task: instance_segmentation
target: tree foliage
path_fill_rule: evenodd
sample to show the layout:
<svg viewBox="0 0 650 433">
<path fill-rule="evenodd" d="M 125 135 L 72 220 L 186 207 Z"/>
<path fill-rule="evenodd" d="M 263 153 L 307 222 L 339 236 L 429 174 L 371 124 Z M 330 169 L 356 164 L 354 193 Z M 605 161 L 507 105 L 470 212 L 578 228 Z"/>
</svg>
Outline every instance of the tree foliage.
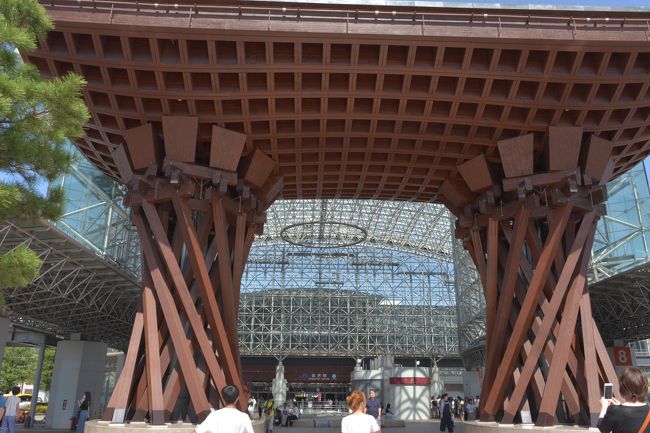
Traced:
<svg viewBox="0 0 650 433">
<path fill-rule="evenodd" d="M 30 283 L 29 282 L 35 278 L 41 263 L 40 259 L 33 250 L 31 250 L 24 245 L 21 245 L 10 253 L 0 256 L 0 287 L 6 288 L 23 287 Z"/>
<path fill-rule="evenodd" d="M 33 383 L 36 370 L 38 363 L 38 348 L 30 347 L 6 347 L 0 371 L 0 389 L 5 392 L 13 386 Z M 43 367 L 41 378 L 40 390 L 46 391 L 50 389 L 51 379 L 53 368 L 55 350 L 52 348 L 47 348 L 45 352 Z"/>
<path fill-rule="evenodd" d="M 76 139 L 84 134 L 83 126 L 90 116 L 81 96 L 81 90 L 85 82 L 81 77 L 71 74 L 46 80 L 41 77 L 38 70 L 33 65 L 23 63 L 17 51 L 24 55 L 37 47 L 37 39 L 45 37 L 52 24 L 44 9 L 34 0 L 0 0 L 0 220 L 33 219 L 42 217 L 56 219 L 63 211 L 63 193 L 60 189 L 51 187 L 46 195 L 37 190 L 43 183 L 51 181 L 65 173 L 73 158 L 65 149 L 66 139 Z M 24 285 L 35 276 L 40 266 L 40 262 L 28 248 L 18 248 L 11 251 L 1 251 L 0 267 L 17 274 L 0 280 L 0 288 Z"/>
</svg>

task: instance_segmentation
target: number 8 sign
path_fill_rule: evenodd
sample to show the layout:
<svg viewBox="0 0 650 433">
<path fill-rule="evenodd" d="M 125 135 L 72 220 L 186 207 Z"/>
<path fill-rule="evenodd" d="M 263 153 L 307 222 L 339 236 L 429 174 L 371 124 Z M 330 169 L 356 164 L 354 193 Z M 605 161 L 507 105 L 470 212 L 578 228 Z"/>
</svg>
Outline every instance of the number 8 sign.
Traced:
<svg viewBox="0 0 650 433">
<path fill-rule="evenodd" d="M 614 361 L 615 366 L 632 366 L 632 359 L 631 352 L 629 347 L 624 347 L 617 346 L 613 347 Z"/>
</svg>

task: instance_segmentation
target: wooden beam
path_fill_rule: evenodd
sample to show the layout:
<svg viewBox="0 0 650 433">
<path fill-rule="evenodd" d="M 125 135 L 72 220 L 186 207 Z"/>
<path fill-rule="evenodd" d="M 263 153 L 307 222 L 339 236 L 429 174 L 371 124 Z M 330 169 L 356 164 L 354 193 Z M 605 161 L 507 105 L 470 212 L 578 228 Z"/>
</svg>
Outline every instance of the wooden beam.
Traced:
<svg viewBox="0 0 650 433">
<path fill-rule="evenodd" d="M 583 245 L 579 251 L 572 248 L 565 265 L 565 269 L 573 265 L 575 256 L 580 256 L 581 262 L 578 271 L 573 280 L 572 286 L 565 302 L 558 340 L 556 341 L 554 354 L 549 369 L 547 383 L 537 419 L 536 426 L 548 426 L 554 424 L 556 408 L 561 388 L 561 376 L 565 372 L 571 348 L 571 342 L 574 337 L 577 320 L 583 289 L 587 283 L 586 274 L 591 253 L 591 245 L 595 235 L 594 214 L 590 212 L 591 218 L 584 217 L 574 243 L 583 242 Z M 558 284 L 563 283 L 564 268 Z M 573 268 L 569 272 L 573 274 Z M 589 375 L 587 382 L 589 387 Z M 593 341 L 591 347 L 593 348 Z"/>
<path fill-rule="evenodd" d="M 480 232 L 478 228 L 473 228 L 470 232 L 471 237 L 474 250 L 474 254 L 475 262 L 481 281 L 484 291 L 487 287 L 487 269 L 485 257 L 485 253 L 482 245 L 481 236 Z"/>
<path fill-rule="evenodd" d="M 164 412 L 162 397 L 162 379 L 158 335 L 158 327 L 156 303 L 152 289 L 151 279 L 146 269 L 143 275 L 143 293 L 144 327 L 146 362 L 147 397 L 149 413 L 149 421 L 151 425 L 164 425 Z"/>
<path fill-rule="evenodd" d="M 151 230 L 155 237 L 160 252 L 164 262 L 168 269 L 170 277 L 176 289 L 176 293 L 181 303 L 184 312 L 196 339 L 202 355 L 210 372 L 211 376 L 219 390 L 226 385 L 226 379 L 224 373 L 218 365 L 213 347 L 208 338 L 201 317 L 198 313 L 194 304 L 194 301 L 182 276 L 182 272 L 163 229 L 158 215 L 155 208 L 152 204 L 145 202 L 142 207 L 147 217 Z"/>
<path fill-rule="evenodd" d="M 549 235 L 539 260 L 518 317 L 517 322 L 512 332 L 506 349 L 499 365 L 493 385 L 490 390 L 484 411 L 492 416 L 496 415 L 502 401 L 509 378 L 512 374 L 517 356 L 534 316 L 533 312 L 537 304 L 540 293 L 548 276 L 556 249 L 559 247 L 564 230 L 565 225 L 568 220 L 572 208 L 570 204 L 566 204 L 557 210 L 561 216 L 560 223 Z M 524 253 L 519 249 L 519 255 Z"/>
<path fill-rule="evenodd" d="M 220 291 L 223 301 L 222 312 L 224 319 L 224 324 L 231 332 L 228 333 L 228 339 L 232 353 L 239 354 L 237 328 L 237 311 L 239 306 L 235 304 L 235 298 L 232 277 L 232 261 L 231 257 L 227 231 L 228 225 L 226 219 L 223 202 L 219 196 L 214 196 L 211 201 L 214 221 L 214 227 L 218 251 L 217 258 L 219 273 L 220 287 Z"/>
<path fill-rule="evenodd" d="M 563 270 L 550 302 L 544 310 L 544 318 L 539 329 L 536 333 L 536 337 L 529 355 L 528 359 L 521 370 L 521 379 L 511 394 L 509 404 L 503 408 L 508 420 L 512 419 L 518 410 L 522 402 L 526 387 L 533 373 L 537 367 L 539 358 L 546 344 L 549 333 L 557 318 L 558 312 L 565 297 L 566 291 L 569 285 L 569 279 L 573 274 L 575 266 L 572 255 L 576 255 L 576 262 L 584 250 L 586 242 L 592 228 L 592 224 L 594 220 L 594 213 L 585 215 L 577 237 L 573 244 L 571 251 L 570 260 Z M 573 279 L 572 291 L 581 290 L 581 287 L 575 287 L 579 283 L 578 279 Z"/>
<path fill-rule="evenodd" d="M 584 358 L 584 374 L 587 384 L 587 393 L 586 397 L 589 416 L 589 422 L 591 427 L 596 427 L 601 407 L 600 404 L 601 391 L 600 383 L 598 379 L 598 366 L 595 345 L 594 329 L 591 325 L 591 307 L 588 294 L 588 289 L 583 285 L 581 292 L 581 298 L 579 306 L 580 314 L 583 322 L 582 331 Z"/>
<path fill-rule="evenodd" d="M 141 246 L 163 313 L 181 368 L 195 410 L 200 420 L 204 419 L 210 413 L 210 406 L 199 382 L 194 373 L 196 366 L 192 353 L 187 349 L 188 341 L 184 333 L 183 326 L 178 313 L 168 286 L 163 275 L 162 270 L 154 249 L 149 233 L 139 212 L 134 210 L 132 217 L 139 234 Z"/>
<path fill-rule="evenodd" d="M 487 263 L 487 283 L 485 293 L 486 298 L 487 344 L 490 348 L 494 324 L 496 318 L 497 296 L 498 266 L 499 248 L 498 250 L 499 238 L 499 222 L 494 218 L 490 218 L 488 224 L 488 229 L 487 240 L 488 244 Z"/>
<path fill-rule="evenodd" d="M 211 284 L 207 268 L 201 253 L 202 249 L 198 242 L 187 205 L 178 195 L 174 194 L 172 200 L 183 235 L 185 239 L 188 255 L 197 282 L 201 293 L 201 297 L 207 318 L 213 334 L 213 343 L 217 343 L 220 356 L 225 362 L 224 371 L 228 382 L 237 386 L 241 389 L 241 379 L 235 355 L 230 347 L 226 325 L 223 320 L 216 301 L 214 289 Z M 245 404 L 246 400 L 242 394 L 239 404 Z M 242 411 L 246 406 L 241 406 Z"/>
<path fill-rule="evenodd" d="M 530 208 L 522 206 L 514 222 L 514 235 L 508 251 L 508 258 L 505 267 L 501 290 L 499 295 L 497 311 L 491 341 L 491 345 L 488 349 L 488 354 L 486 364 L 486 370 L 483 383 L 482 394 L 486 396 L 486 389 L 490 394 L 499 366 L 499 359 L 501 359 L 509 314 L 512 304 L 519 264 L 519 259 L 523 252 L 525 235 L 529 221 Z M 492 420 L 496 414 L 496 410 L 489 410 L 487 406 L 488 400 L 484 397 L 480 402 L 486 404 L 481 411 L 481 420 L 486 421 Z M 508 372 L 507 377 L 511 377 L 512 369 Z M 506 384 L 498 384 L 504 388 Z M 501 380 L 506 380 L 503 376 Z"/>
<path fill-rule="evenodd" d="M 234 243 L 234 250 L 232 268 L 232 285 L 234 293 L 236 297 L 235 302 L 238 311 L 240 303 L 241 277 L 245 265 L 246 245 L 246 213 L 240 212 L 237 217 L 235 230 Z"/>
<path fill-rule="evenodd" d="M 103 414 L 103 420 L 118 424 L 124 424 L 130 390 L 133 383 L 135 368 L 139 354 L 143 334 L 144 324 L 144 318 L 141 305 L 135 315 L 133 326 L 123 367 L 108 404 Z"/>
</svg>

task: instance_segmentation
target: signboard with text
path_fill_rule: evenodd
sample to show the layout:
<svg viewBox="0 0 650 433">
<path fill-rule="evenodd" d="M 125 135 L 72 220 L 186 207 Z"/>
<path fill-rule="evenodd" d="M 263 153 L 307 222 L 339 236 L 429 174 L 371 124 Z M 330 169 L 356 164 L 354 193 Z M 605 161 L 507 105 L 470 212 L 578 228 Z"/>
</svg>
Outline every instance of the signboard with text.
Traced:
<svg viewBox="0 0 650 433">
<path fill-rule="evenodd" d="M 633 366 L 632 360 L 632 356 L 631 351 L 629 347 L 615 346 L 613 347 L 614 361 L 615 366 Z"/>
</svg>

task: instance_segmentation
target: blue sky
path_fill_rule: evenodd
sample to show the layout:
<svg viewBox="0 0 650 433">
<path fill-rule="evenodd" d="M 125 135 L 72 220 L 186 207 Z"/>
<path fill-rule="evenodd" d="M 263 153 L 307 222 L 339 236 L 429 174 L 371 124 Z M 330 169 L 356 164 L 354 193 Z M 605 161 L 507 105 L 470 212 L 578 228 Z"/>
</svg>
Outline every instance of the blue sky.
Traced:
<svg viewBox="0 0 650 433">
<path fill-rule="evenodd" d="M 519 7 L 527 9 L 592 9 L 596 10 L 601 9 L 606 10 L 637 9 L 650 9 L 650 0 L 478 0 L 474 1 L 452 0 L 339 0 L 303 0 L 302 3 L 348 4 L 386 6 L 394 5 L 399 6 L 441 6 L 464 7 L 491 7 L 495 8 L 506 7 Z M 293 2 L 296 0 L 279 0 L 283 2 Z M 256 0 L 259 1 L 278 1 L 276 0 Z"/>
</svg>

